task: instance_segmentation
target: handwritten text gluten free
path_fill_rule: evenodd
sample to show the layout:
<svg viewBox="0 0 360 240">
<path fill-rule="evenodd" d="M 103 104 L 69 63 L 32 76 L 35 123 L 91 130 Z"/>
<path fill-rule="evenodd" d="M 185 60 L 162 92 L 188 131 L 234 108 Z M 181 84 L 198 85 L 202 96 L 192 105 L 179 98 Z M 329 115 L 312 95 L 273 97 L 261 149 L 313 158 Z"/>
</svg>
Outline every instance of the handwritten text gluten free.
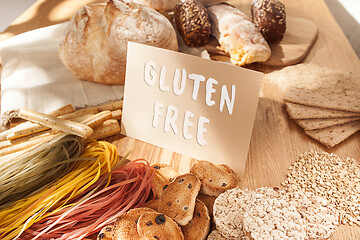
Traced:
<svg viewBox="0 0 360 240">
<path fill-rule="evenodd" d="M 187 79 L 192 80 L 191 84 L 193 85 L 192 100 L 196 101 L 200 87 L 201 82 L 205 82 L 205 99 L 206 105 L 210 107 L 215 105 L 215 101 L 212 99 L 212 95 L 217 92 L 214 86 L 218 84 L 218 81 L 212 78 L 206 79 L 203 75 L 191 73 L 192 74 L 187 74 L 186 69 L 175 69 L 172 84 L 172 90 L 166 83 L 165 74 L 166 76 L 166 65 L 161 66 L 159 75 L 159 69 L 154 61 L 149 61 L 145 63 L 144 78 L 145 83 L 149 86 L 153 86 L 158 80 L 159 88 L 160 90 L 166 92 L 172 92 L 177 96 L 181 96 L 183 93 L 188 82 Z M 176 136 L 178 133 L 178 128 L 176 124 L 176 121 L 178 117 L 178 109 L 172 105 L 168 105 L 164 115 L 164 104 L 157 101 L 154 104 L 154 108 L 152 126 L 157 129 L 160 116 L 161 117 L 165 117 L 163 129 L 166 134 L 171 129 Z M 232 115 L 234 107 L 236 88 L 234 84 L 231 87 L 231 98 L 226 85 L 222 85 L 220 98 L 219 111 L 223 113 L 224 106 L 226 105 L 229 115 Z M 206 146 L 207 142 L 203 134 L 208 131 L 204 125 L 210 123 L 209 119 L 203 116 L 199 116 L 197 123 L 196 139 L 199 145 Z M 195 124 L 190 120 L 196 115 L 189 111 L 185 111 L 183 119 L 182 133 L 184 138 L 187 140 L 194 138 L 189 129 Z"/>
</svg>

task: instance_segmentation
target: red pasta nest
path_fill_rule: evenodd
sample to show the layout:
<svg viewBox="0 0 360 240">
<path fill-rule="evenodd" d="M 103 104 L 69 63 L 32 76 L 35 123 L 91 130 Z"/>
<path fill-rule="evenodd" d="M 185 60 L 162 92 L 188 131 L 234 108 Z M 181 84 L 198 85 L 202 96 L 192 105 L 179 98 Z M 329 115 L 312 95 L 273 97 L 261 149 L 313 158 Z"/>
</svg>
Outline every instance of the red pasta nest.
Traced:
<svg viewBox="0 0 360 240">
<path fill-rule="evenodd" d="M 49 216 L 34 224 L 28 229 L 26 229 L 19 239 L 48 239 L 67 239 L 80 240 L 99 231 L 105 226 L 114 222 L 116 218 L 120 216 L 130 209 L 138 207 L 154 196 L 152 186 L 153 172 L 150 167 L 148 162 L 141 160 L 136 160 L 111 173 L 111 178 L 110 183 L 105 189 L 104 187 L 107 183 L 108 176 L 102 176 L 92 187 L 72 201 L 73 205 L 62 209 L 56 213 Z M 95 192 L 88 196 L 91 191 Z"/>
</svg>

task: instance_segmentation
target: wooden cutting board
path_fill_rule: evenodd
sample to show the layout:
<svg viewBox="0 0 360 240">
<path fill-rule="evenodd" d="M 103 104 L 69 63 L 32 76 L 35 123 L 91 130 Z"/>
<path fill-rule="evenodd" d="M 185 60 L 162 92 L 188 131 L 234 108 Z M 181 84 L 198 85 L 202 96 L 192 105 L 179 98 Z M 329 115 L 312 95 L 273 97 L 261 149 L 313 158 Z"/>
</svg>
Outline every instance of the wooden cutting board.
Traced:
<svg viewBox="0 0 360 240">
<path fill-rule="evenodd" d="M 262 64 L 270 66 L 287 66 L 296 64 L 302 62 L 308 53 L 311 49 L 318 35 L 318 27 L 312 22 L 308 20 L 302 18 L 292 17 L 287 17 L 287 28 L 284 37 L 281 42 L 274 44 L 269 44 L 272 52 L 270 59 Z M 209 42 L 205 47 L 206 50 L 213 54 L 223 55 L 215 58 L 217 60 L 225 61 L 229 60 L 229 55 L 218 48 L 219 44 L 215 38 L 211 38 Z"/>
</svg>

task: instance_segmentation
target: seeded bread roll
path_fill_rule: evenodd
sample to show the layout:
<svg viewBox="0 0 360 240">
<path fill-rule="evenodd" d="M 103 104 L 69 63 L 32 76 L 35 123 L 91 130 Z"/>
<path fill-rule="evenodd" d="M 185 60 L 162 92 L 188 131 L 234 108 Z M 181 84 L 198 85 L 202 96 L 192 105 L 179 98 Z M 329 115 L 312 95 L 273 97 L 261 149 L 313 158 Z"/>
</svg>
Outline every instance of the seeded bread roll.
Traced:
<svg viewBox="0 0 360 240">
<path fill-rule="evenodd" d="M 155 239 L 162 240 L 184 240 L 184 236 L 179 226 L 169 217 L 163 214 L 156 212 L 149 212 L 142 214 L 137 223 L 137 227 L 139 235 L 140 235 L 142 240 L 151 240 Z"/>
<path fill-rule="evenodd" d="M 196 198 L 199 192 L 201 185 L 200 181 L 194 174 L 188 173 L 189 174 L 180 175 L 172 182 L 169 185 L 164 191 L 160 199 L 159 206 L 158 205 L 159 212 L 163 213 L 170 217 L 180 225 L 183 226 L 189 223 L 193 216 Z"/>
<path fill-rule="evenodd" d="M 91 4 L 84 7 L 77 12 L 71 20 L 65 33 L 65 37 L 60 45 L 59 54 L 65 66 L 77 77 L 83 80 L 105 84 L 124 84 L 125 80 L 127 42 L 130 41 L 167 49 L 174 50 L 178 49 L 176 33 L 172 25 L 168 19 L 153 9 L 123 0 L 110 0 L 106 3 Z"/>
<path fill-rule="evenodd" d="M 253 0 L 251 8 L 252 16 L 253 21 L 264 37 L 268 42 L 279 42 L 283 37 L 285 33 L 286 27 L 286 17 L 285 8 L 284 4 L 277 0 Z"/>
<path fill-rule="evenodd" d="M 174 14 L 177 28 L 180 34 L 184 40 L 185 44 L 192 47 L 198 47 L 206 44 L 209 38 L 211 30 L 211 25 L 207 10 L 200 0 L 186 0 L 181 2 L 176 5 Z"/>
</svg>

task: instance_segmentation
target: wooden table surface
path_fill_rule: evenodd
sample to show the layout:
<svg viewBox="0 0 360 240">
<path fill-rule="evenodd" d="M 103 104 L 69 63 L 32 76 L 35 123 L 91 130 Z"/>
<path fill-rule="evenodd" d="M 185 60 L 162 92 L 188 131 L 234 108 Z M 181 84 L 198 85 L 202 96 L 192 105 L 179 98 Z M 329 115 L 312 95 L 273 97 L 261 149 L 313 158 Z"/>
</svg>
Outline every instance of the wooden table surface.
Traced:
<svg viewBox="0 0 360 240">
<path fill-rule="evenodd" d="M 245 174 L 242 178 L 242 186 L 252 188 L 267 186 L 279 186 L 284 179 L 288 168 L 297 156 L 312 149 L 325 151 L 334 153 L 343 158 L 350 156 L 360 161 L 360 136 L 359 132 L 339 145 L 331 149 L 327 149 L 311 139 L 288 117 L 282 101 L 282 93 L 279 86 L 264 79 L 262 86 L 262 95 L 259 100 L 246 166 Z M 300 0 L 296 1 L 290 0 L 283 0 L 286 6 L 287 15 L 305 18 L 316 24 L 319 28 L 319 36 L 304 63 L 311 63 L 346 72 L 360 71 L 360 62 L 323 0 Z M 0 36 L 0 40 L 8 38 L 19 33 L 69 20 L 72 15 L 83 5 L 93 1 L 90 0 L 39 0 L 14 21 Z M 122 155 L 132 150 L 130 159 L 144 158 L 152 163 L 157 162 L 170 163 L 181 172 L 188 172 L 191 165 L 195 160 L 188 157 L 123 136 L 112 139 Z M 341 226 L 332 239 L 360 240 L 360 227 Z M 249 14 L 251 0 L 234 0 L 229 2 Z M 254 64 L 250 67 L 266 73 L 279 70 L 280 68 L 269 67 L 258 64 Z"/>
</svg>

